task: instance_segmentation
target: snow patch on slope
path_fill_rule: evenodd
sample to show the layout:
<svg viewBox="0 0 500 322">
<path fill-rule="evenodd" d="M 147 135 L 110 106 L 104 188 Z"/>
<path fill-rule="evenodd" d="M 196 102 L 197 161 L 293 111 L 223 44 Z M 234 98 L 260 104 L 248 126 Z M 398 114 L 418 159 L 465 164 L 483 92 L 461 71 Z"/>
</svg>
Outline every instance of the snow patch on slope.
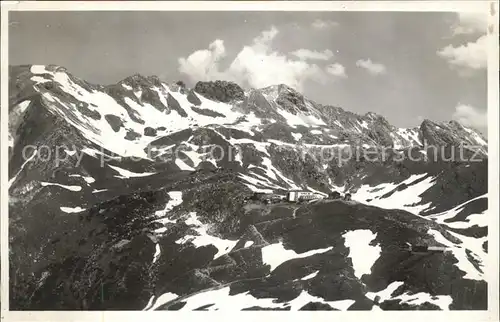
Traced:
<svg viewBox="0 0 500 322">
<path fill-rule="evenodd" d="M 433 229 L 429 229 L 428 234 L 432 235 L 437 242 L 442 244 L 446 246 L 451 251 L 453 255 L 458 261 L 454 265 L 462 271 L 466 273 L 463 277 L 464 279 L 468 279 L 481 281 L 485 281 L 484 273 L 478 270 L 471 262 L 468 258 L 466 253 L 466 249 L 468 249 L 476 255 L 475 258 L 486 258 L 487 254 L 481 248 L 477 247 L 476 242 L 472 243 L 465 236 L 460 236 L 459 238 L 463 241 L 469 241 L 469 244 L 464 248 L 463 246 L 455 244 L 451 242 L 447 239 L 438 231 Z M 454 237 L 458 237 L 455 233 Z M 478 253 L 482 255 L 483 256 L 479 256 Z M 468 248 L 472 245 L 471 249 Z"/>
<path fill-rule="evenodd" d="M 283 244 L 280 242 L 278 243 L 269 245 L 262 248 L 262 259 L 264 264 L 271 266 L 270 271 L 274 271 L 274 269 L 283 263 L 296 258 L 303 258 L 327 252 L 334 247 L 330 247 L 321 249 L 312 250 L 299 254 L 298 254 L 293 250 L 289 249 L 285 249 Z"/>
<path fill-rule="evenodd" d="M 154 264 L 157 261 L 161 254 L 161 249 L 159 244 L 157 242 L 155 245 L 155 254 L 154 254 L 152 263 Z"/>
<path fill-rule="evenodd" d="M 8 185 L 8 187 L 9 189 L 16 180 L 18 176 L 23 170 L 27 163 L 29 162 L 36 156 L 37 152 L 36 149 L 31 156 L 27 159 L 26 160 L 21 166 L 18 172 L 9 180 Z"/>
<path fill-rule="evenodd" d="M 421 305 L 427 303 L 433 304 L 437 306 L 442 310 L 449 310 L 449 306 L 452 304 L 453 300 L 451 296 L 447 295 L 437 295 L 433 296 L 428 293 L 420 292 L 415 294 L 411 294 L 405 293 L 391 299 L 396 300 L 401 300 L 401 303 L 405 303 L 411 305 Z"/>
<path fill-rule="evenodd" d="M 218 289 L 199 293 L 185 299 L 186 304 L 179 310 L 184 311 L 192 311 L 204 306 L 209 311 L 240 311 L 244 309 L 248 309 L 253 307 L 272 308 L 290 308 L 291 311 L 297 311 L 310 302 L 318 302 L 327 304 L 336 309 L 341 310 L 346 310 L 356 301 L 348 299 L 337 301 L 326 301 L 322 298 L 314 296 L 303 290 L 296 298 L 288 302 L 279 302 L 273 298 L 256 298 L 247 292 L 234 295 L 230 295 L 230 286 Z"/>
<path fill-rule="evenodd" d="M 390 284 L 384 289 L 378 292 L 368 292 L 364 295 L 373 301 L 374 301 L 376 297 L 379 297 L 379 302 L 383 302 L 391 298 L 392 294 L 401 286 L 405 283 L 400 281 L 395 281 Z"/>
<path fill-rule="evenodd" d="M 175 164 L 179 167 L 180 170 L 185 171 L 195 171 L 195 169 L 187 164 L 182 160 L 180 158 L 176 158 L 175 160 Z"/>
<path fill-rule="evenodd" d="M 371 268 L 376 261 L 380 256 L 381 250 L 381 246 L 371 246 L 370 242 L 375 239 L 377 234 L 373 233 L 369 230 L 363 230 L 356 230 L 348 232 L 342 235 L 345 239 L 345 244 L 350 250 L 349 256 L 352 261 L 355 276 L 359 279 L 365 274 L 371 274 Z"/>
<path fill-rule="evenodd" d="M 143 311 L 148 310 L 154 310 L 163 305 L 179 297 L 178 296 L 177 294 L 168 292 L 163 294 L 155 301 L 153 306 L 153 304 L 154 296 L 151 297 L 148 304 L 147 305 L 143 310 Z"/>
<path fill-rule="evenodd" d="M 472 214 L 468 215 L 465 221 L 445 222 L 447 220 L 455 217 L 459 213 L 463 210 L 466 205 L 478 199 L 488 198 L 488 193 L 469 200 L 449 210 L 439 213 L 433 214 L 428 217 L 434 220 L 439 223 L 455 229 L 461 229 L 468 228 L 472 227 L 476 225 L 480 227 L 488 227 L 488 211 L 486 210 L 480 213 L 476 214 Z"/>
<path fill-rule="evenodd" d="M 404 303 L 417 306 L 426 303 L 430 303 L 440 307 L 441 310 L 448 310 L 450 305 L 452 304 L 453 300 L 450 295 L 441 295 L 433 296 L 428 293 L 421 292 L 413 294 L 404 293 L 398 296 L 393 297 L 392 294 L 400 287 L 405 284 L 401 281 L 395 281 L 390 284 L 384 289 L 378 292 L 368 292 L 364 295 L 369 299 L 378 303 L 382 303 L 389 300 L 401 300 L 402 303 Z"/>
<path fill-rule="evenodd" d="M 43 187 L 48 186 L 58 186 L 60 187 L 68 190 L 77 192 L 82 190 L 82 187 L 80 186 L 74 186 L 64 185 L 56 183 L 45 182 L 41 182 L 41 184 Z"/>
<path fill-rule="evenodd" d="M 417 183 L 417 181 L 428 175 L 424 173 L 425 174 L 413 175 L 399 184 L 391 183 L 385 183 L 375 186 L 363 185 L 352 195 L 352 199 L 366 204 L 376 206 L 385 209 L 402 209 L 414 214 L 417 214 L 429 207 L 430 203 L 422 205 L 417 204 L 422 200 L 419 196 L 433 186 L 436 178 L 430 176 Z M 406 185 L 408 186 L 399 191 L 394 191 L 389 197 L 382 197 L 387 193 L 391 192 L 401 185 Z"/>
<path fill-rule="evenodd" d="M 292 132 L 291 134 L 294 138 L 297 142 L 298 141 L 302 138 L 302 134 L 300 133 L 296 133 Z"/>
<path fill-rule="evenodd" d="M 88 176 L 84 176 L 77 174 L 71 174 L 73 175 L 69 175 L 69 177 L 80 177 L 88 184 L 94 183 L 95 181 L 96 180 L 92 177 Z"/>
<path fill-rule="evenodd" d="M 126 179 L 134 177 L 142 177 L 149 176 L 155 174 L 155 173 L 146 172 L 144 173 L 135 173 L 125 169 L 123 169 L 119 167 L 111 165 L 108 164 L 109 167 L 116 171 L 120 174 L 120 176 L 116 176 L 115 174 L 115 177 L 122 179 Z"/>
<path fill-rule="evenodd" d="M 312 279 L 318 275 L 319 271 L 319 270 L 316 271 L 300 279 L 300 280 L 304 280 L 303 281 Z"/>
<path fill-rule="evenodd" d="M 26 111 L 29 106 L 31 102 L 30 100 L 26 100 L 16 105 L 18 106 L 13 107 L 12 111 L 10 112 L 14 112 L 20 115 L 21 114 L 22 114 Z"/>
<path fill-rule="evenodd" d="M 246 241 L 244 245 L 244 249 L 245 248 L 249 247 L 254 244 L 254 241 Z"/>
<path fill-rule="evenodd" d="M 167 214 L 169 212 L 174 208 L 179 205 L 183 202 L 182 196 L 182 192 L 180 191 L 171 191 L 167 193 L 169 194 L 170 199 L 165 206 L 166 207 L 162 210 L 157 211 L 156 210 L 155 215 L 157 218 L 161 218 L 156 221 L 163 224 L 170 223 L 175 223 L 175 221 L 173 221 L 165 217 Z"/>
<path fill-rule="evenodd" d="M 260 179 L 255 178 L 241 173 L 237 173 L 239 177 L 246 182 L 245 185 L 254 192 L 268 192 L 272 193 L 274 188 L 275 189 L 284 189 L 283 187 L 270 183 L 267 179 L 260 177 Z M 258 176 L 257 174 L 253 174 L 253 175 Z"/>
<path fill-rule="evenodd" d="M 85 208 L 77 207 L 60 207 L 60 210 L 66 213 L 78 213 L 82 212 L 86 210 Z"/>
<path fill-rule="evenodd" d="M 204 224 L 199 221 L 197 217 L 195 212 L 191 212 L 188 217 L 185 221 L 186 225 L 191 226 L 197 228 L 192 228 L 199 234 L 198 236 L 190 235 L 186 235 L 182 238 L 176 241 L 177 244 L 183 244 L 189 242 L 191 242 L 196 248 L 204 246 L 211 245 L 215 246 L 219 250 L 214 257 L 215 259 L 231 251 L 237 243 L 237 240 L 228 240 L 213 236 L 208 234 L 209 226 Z"/>
<path fill-rule="evenodd" d="M 326 126 L 326 123 L 318 118 L 314 117 L 315 116 L 305 114 L 301 112 L 296 113 L 298 114 L 293 114 L 283 109 L 279 108 L 278 107 L 277 112 L 285 118 L 287 123 L 290 127 L 295 128 L 298 126 L 312 127 L 315 126 Z"/>
</svg>

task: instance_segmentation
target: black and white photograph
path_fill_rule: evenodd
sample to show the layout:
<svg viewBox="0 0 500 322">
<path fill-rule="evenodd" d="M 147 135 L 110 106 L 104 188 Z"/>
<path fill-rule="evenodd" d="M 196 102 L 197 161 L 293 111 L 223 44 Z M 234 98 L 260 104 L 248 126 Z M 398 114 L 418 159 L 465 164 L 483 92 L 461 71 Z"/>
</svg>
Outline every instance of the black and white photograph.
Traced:
<svg viewBox="0 0 500 322">
<path fill-rule="evenodd" d="M 349 4 L 332 10 L 303 2 L 301 11 L 277 2 L 255 2 L 229 10 L 217 2 L 184 4 L 184 9 L 169 10 L 165 1 L 155 10 L 140 10 L 140 3 L 114 1 L 101 11 L 97 1 L 88 1 L 89 10 L 66 3 L 63 10 L 30 10 L 28 6 L 2 5 L 2 308 L 9 311 L 376 311 L 475 311 L 483 321 L 498 321 L 498 275 L 498 103 L 498 86 L 490 86 L 498 74 L 498 2 L 476 1 L 477 5 L 445 9 L 430 11 L 423 5 L 412 11 L 411 0 L 399 5 L 399 11 L 386 4 L 383 10 L 349 10 Z"/>
</svg>

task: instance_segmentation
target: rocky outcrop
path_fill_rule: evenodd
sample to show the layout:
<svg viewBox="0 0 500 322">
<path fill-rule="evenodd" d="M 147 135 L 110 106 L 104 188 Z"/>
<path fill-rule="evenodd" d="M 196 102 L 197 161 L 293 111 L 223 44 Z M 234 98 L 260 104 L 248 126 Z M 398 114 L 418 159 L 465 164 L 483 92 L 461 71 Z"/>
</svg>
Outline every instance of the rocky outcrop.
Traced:
<svg viewBox="0 0 500 322">
<path fill-rule="evenodd" d="M 120 128 L 123 126 L 123 122 L 120 117 L 110 114 L 106 114 L 105 117 L 106 120 L 111 127 L 115 132 L 119 132 Z"/>
<path fill-rule="evenodd" d="M 308 110 L 305 104 L 304 96 L 293 89 L 285 85 L 279 85 L 279 94 L 276 99 L 276 103 L 286 110 L 295 115 L 295 109 L 305 112 L 309 111 Z"/>
<path fill-rule="evenodd" d="M 428 120 L 424 120 L 421 125 L 420 128 L 423 138 L 429 145 L 435 145 L 439 146 L 446 145 L 454 145 L 460 143 L 459 138 L 455 136 L 453 132 L 447 131 L 449 128 L 442 124 Z"/>
<path fill-rule="evenodd" d="M 189 91 L 188 92 L 187 97 L 186 97 L 188 101 L 192 104 L 196 106 L 199 106 L 201 104 L 201 100 L 197 97 L 196 93 L 192 90 L 191 90 Z"/>
<path fill-rule="evenodd" d="M 169 108 L 174 111 L 176 111 L 179 115 L 183 117 L 187 117 L 187 113 L 183 110 L 178 101 L 169 93 L 168 92 L 166 100 Z"/>
<path fill-rule="evenodd" d="M 125 136 L 125 139 L 131 141 L 133 141 L 142 136 L 141 134 L 136 132 L 133 130 L 128 130 Z"/>
<path fill-rule="evenodd" d="M 369 116 L 371 122 L 368 123 L 366 131 L 368 136 L 372 139 L 378 144 L 385 147 L 394 147 L 394 139 L 391 135 L 395 129 L 383 116 L 373 114 Z"/>
<path fill-rule="evenodd" d="M 149 136 L 153 137 L 157 135 L 157 133 L 156 129 L 155 129 L 151 127 L 146 127 L 144 130 L 144 134 L 145 136 Z"/>
</svg>

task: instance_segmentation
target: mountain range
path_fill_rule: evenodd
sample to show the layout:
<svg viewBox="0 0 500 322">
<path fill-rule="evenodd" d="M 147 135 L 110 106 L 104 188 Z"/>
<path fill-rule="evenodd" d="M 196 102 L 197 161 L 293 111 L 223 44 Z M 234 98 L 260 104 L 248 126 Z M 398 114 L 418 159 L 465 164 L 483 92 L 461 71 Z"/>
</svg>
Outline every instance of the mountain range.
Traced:
<svg viewBox="0 0 500 322">
<path fill-rule="evenodd" d="M 487 255 L 488 221 L 488 141 L 480 132 L 457 123 L 425 120 L 416 128 L 397 128 L 376 112 L 359 115 L 335 106 L 318 104 L 285 84 L 246 90 L 228 81 L 199 82 L 191 89 L 181 82 L 167 83 L 154 76 L 133 75 L 113 85 L 104 86 L 88 83 L 59 66 L 26 65 L 9 67 L 9 216 L 10 310 L 487 310 L 487 287 L 484 264 Z M 268 204 L 254 198 L 256 192 L 284 194 L 294 189 L 322 193 L 326 198 L 302 203 L 281 202 Z M 408 245 L 441 246 L 447 251 L 418 253 L 408 250 Z M 352 195 L 352 201 L 333 200 L 326 197 L 333 191 Z"/>
</svg>

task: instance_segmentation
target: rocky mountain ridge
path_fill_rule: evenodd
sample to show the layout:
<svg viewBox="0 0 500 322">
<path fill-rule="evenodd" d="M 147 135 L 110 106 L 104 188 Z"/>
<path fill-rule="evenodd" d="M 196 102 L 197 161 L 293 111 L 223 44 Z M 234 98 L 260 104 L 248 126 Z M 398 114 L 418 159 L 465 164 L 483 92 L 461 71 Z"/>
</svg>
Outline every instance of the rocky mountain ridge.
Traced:
<svg viewBox="0 0 500 322">
<path fill-rule="evenodd" d="M 486 285 L 482 261 L 487 251 L 487 140 L 479 133 L 455 122 L 439 123 L 426 120 L 416 129 L 397 129 L 376 113 L 357 115 L 337 107 L 316 104 L 288 86 L 280 85 L 245 91 L 235 84 L 221 81 L 198 83 L 193 90 L 181 83 L 167 84 L 156 77 L 131 76 L 111 86 L 91 85 L 58 66 L 11 66 L 9 84 L 9 209 L 10 231 L 11 309 L 223 309 L 232 306 L 244 309 L 482 309 L 486 303 Z M 293 188 L 328 193 L 333 190 L 352 193 L 354 202 L 320 201 L 302 205 L 290 204 L 264 205 L 250 200 L 253 192 L 272 191 L 283 193 Z M 402 248 L 407 242 L 447 246 L 451 252 L 421 256 L 412 254 Z M 359 251 L 372 254 L 371 267 L 360 268 Z M 465 159 L 456 159 L 461 151 Z M 312 236 L 307 243 L 302 236 Z"/>
<path fill-rule="evenodd" d="M 315 126 L 322 132 L 326 126 L 332 132 L 340 135 L 340 139 L 347 138 L 372 145 L 379 145 L 398 148 L 427 144 L 462 143 L 478 146 L 486 146 L 486 139 L 478 132 L 463 126 L 455 121 L 445 122 L 434 122 L 430 120 L 424 120 L 419 127 L 404 129 L 391 126 L 384 117 L 372 112 L 361 115 L 346 111 L 339 107 L 317 104 L 305 98 L 293 89 L 283 84 L 260 89 L 253 89 L 245 93 L 243 89 L 236 84 L 224 81 L 206 82 L 198 82 L 194 89 L 187 89 L 183 86 L 163 83 L 157 76 L 144 77 L 138 74 L 128 77 L 114 85 L 103 86 L 89 84 L 67 73 L 65 68 L 57 66 L 46 67 L 51 72 L 36 74 L 26 71 L 31 66 L 17 66 L 10 69 L 25 70 L 14 77 L 20 82 L 28 83 L 41 88 L 54 86 L 56 90 L 60 86 L 53 76 L 63 74 L 83 88 L 102 90 L 120 103 L 123 108 L 130 110 L 128 104 L 119 101 L 130 91 L 134 93 L 128 98 L 139 104 L 149 104 L 159 110 L 168 112 L 173 109 L 182 116 L 188 115 L 177 107 L 175 99 L 166 92 L 166 88 L 182 93 L 187 93 L 187 101 L 196 107 L 201 104 L 197 94 L 217 102 L 234 103 L 235 108 L 253 113 L 271 123 L 282 122 L 292 127 Z M 24 91 L 15 89 L 16 97 L 11 97 L 11 101 L 26 99 L 33 91 L 32 86 Z M 129 116 L 134 121 L 141 124 L 144 120 L 137 119 L 132 111 Z M 30 75 L 44 75 L 31 77 L 30 81 L 24 82 L 23 78 Z M 86 112 L 92 114 L 97 118 L 97 111 L 90 109 Z M 161 101 L 166 98 L 171 104 Z M 287 116 L 291 116 L 292 120 L 285 120 Z M 80 107 L 84 112 L 86 107 Z"/>
</svg>

